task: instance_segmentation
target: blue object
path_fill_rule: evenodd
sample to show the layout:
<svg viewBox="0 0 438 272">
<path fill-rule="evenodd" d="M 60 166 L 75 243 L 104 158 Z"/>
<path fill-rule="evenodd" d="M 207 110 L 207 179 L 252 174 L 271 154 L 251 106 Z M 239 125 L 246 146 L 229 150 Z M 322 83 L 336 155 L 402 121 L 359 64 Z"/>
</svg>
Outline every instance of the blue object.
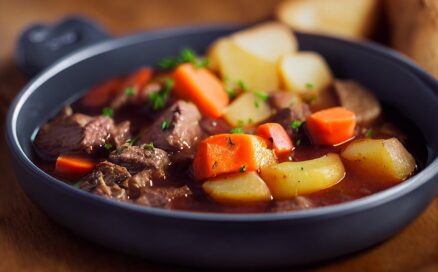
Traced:
<svg viewBox="0 0 438 272">
<path fill-rule="evenodd" d="M 297 34 L 301 49 L 319 52 L 326 58 L 332 70 L 337 77 L 354 79 L 373 90 L 380 100 L 396 109 L 415 123 L 423 135 L 427 149 L 427 162 L 425 168 L 407 181 L 379 193 L 346 203 L 309 210 L 283 213 L 251 214 L 218 214 L 175 211 L 145 207 L 103 198 L 77 189 L 45 173 L 32 162 L 32 146 L 31 139 L 36 129 L 65 105 L 75 100 L 85 89 L 102 80 L 126 73 L 145 64 L 152 64 L 162 57 L 176 54 L 182 48 L 188 46 L 202 53 L 211 42 L 220 37 L 238 30 L 241 26 L 206 26 L 180 28 L 148 32 L 130 36 L 111 39 L 83 49 L 60 60 L 32 80 L 18 95 L 10 108 L 7 119 L 7 139 L 15 171 L 22 188 L 31 199 L 56 222 L 83 237 L 110 248 L 150 259 L 194 266 L 224 268 L 268 268 L 319 262 L 362 250 L 381 242 L 398 232 L 410 222 L 432 201 L 438 190 L 438 129 L 435 118 L 438 107 L 438 83 L 420 68 L 391 50 L 371 43 L 360 43 L 317 35 Z"/>
</svg>

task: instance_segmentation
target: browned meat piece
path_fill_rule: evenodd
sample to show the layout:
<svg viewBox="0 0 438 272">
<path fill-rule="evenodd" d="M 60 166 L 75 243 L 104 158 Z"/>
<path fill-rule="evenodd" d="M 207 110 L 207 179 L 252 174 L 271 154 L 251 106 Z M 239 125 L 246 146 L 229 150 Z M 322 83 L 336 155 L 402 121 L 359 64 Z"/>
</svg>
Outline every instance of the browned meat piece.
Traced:
<svg viewBox="0 0 438 272">
<path fill-rule="evenodd" d="M 113 128 L 114 124 L 112 119 L 103 116 L 93 117 L 83 114 L 78 113 L 74 114 L 68 108 L 61 113 L 61 114 L 51 121 L 43 125 L 39 131 L 34 142 L 39 154 L 49 157 L 56 157 L 62 153 L 71 152 L 85 152 L 91 154 L 106 143 L 110 136 L 110 132 Z"/>
<path fill-rule="evenodd" d="M 189 197 L 193 194 L 188 186 L 185 185 L 181 187 L 149 187 L 147 186 L 142 189 L 141 195 L 135 202 L 142 205 L 154 207 L 165 208 L 171 208 L 173 200 L 181 198 Z"/>
<path fill-rule="evenodd" d="M 357 82 L 349 80 L 336 80 L 334 84 L 336 94 L 340 102 L 340 105 L 352 111 L 356 114 L 356 119 L 358 124 L 366 126 L 372 125 L 381 115 L 381 107 L 379 102 L 375 96 L 368 90 Z"/>
<path fill-rule="evenodd" d="M 126 181 L 131 176 L 125 167 L 119 166 L 108 161 L 104 161 L 96 165 L 95 169 L 88 176 L 84 178 L 84 182 L 81 184 L 80 188 L 84 190 L 98 194 L 103 196 L 116 198 L 125 200 L 127 197 L 125 190 L 129 187 Z"/>
<path fill-rule="evenodd" d="M 301 196 L 298 196 L 292 199 L 288 200 L 286 200 L 276 201 L 274 205 L 271 209 L 272 212 L 283 212 L 313 208 L 315 206 L 314 205 L 311 200 L 305 197 Z"/>
<path fill-rule="evenodd" d="M 199 125 L 201 114 L 194 104 L 179 100 L 170 107 L 149 127 L 141 133 L 139 144 L 153 143 L 155 147 L 160 148 L 168 152 L 183 152 L 190 149 L 198 143 L 202 136 L 202 131 Z"/>
<path fill-rule="evenodd" d="M 153 182 L 151 178 L 151 171 L 149 170 L 144 170 L 131 177 L 127 179 L 128 188 L 129 196 L 134 199 L 139 197 L 143 188 L 147 186 L 153 186 Z"/>
<path fill-rule="evenodd" d="M 291 126 L 292 122 L 296 120 L 304 122 L 311 113 L 307 104 L 305 103 L 299 103 L 299 104 L 286 108 L 280 110 L 272 117 L 270 121 L 281 124 L 285 129 L 290 136 L 294 139 L 299 139 L 297 134 L 298 130 L 292 128 Z"/>
<path fill-rule="evenodd" d="M 142 146 L 133 146 L 129 144 L 125 144 L 118 149 L 112 152 L 109 156 L 109 160 L 114 163 L 122 166 L 126 168 L 131 174 L 135 174 L 143 170 L 150 170 L 153 180 L 164 180 L 166 177 L 166 171 L 170 163 L 168 155 L 164 150 L 146 145 Z"/>
<path fill-rule="evenodd" d="M 126 143 L 127 140 L 131 138 L 130 126 L 130 122 L 129 121 L 125 121 L 113 127 L 110 133 L 111 135 L 111 139 L 113 143 L 117 148 L 121 146 Z"/>
<path fill-rule="evenodd" d="M 270 94 L 269 101 L 272 107 L 278 110 L 291 107 L 298 104 L 302 102 L 300 97 L 297 95 L 291 92 L 287 91 L 275 91 Z"/>
<path fill-rule="evenodd" d="M 224 133 L 228 133 L 232 128 L 225 120 L 221 119 L 204 118 L 200 121 L 200 125 L 205 134 L 209 136 L 212 135 Z"/>
</svg>

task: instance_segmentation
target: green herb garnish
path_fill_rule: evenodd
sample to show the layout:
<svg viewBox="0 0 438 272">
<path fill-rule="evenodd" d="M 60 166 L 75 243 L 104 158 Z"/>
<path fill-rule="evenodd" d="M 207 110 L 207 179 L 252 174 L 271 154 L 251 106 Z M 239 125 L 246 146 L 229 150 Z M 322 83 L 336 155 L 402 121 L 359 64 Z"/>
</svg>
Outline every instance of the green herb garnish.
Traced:
<svg viewBox="0 0 438 272">
<path fill-rule="evenodd" d="M 157 62 L 157 66 L 162 69 L 172 69 L 179 65 L 183 63 L 191 63 L 197 68 L 201 68 L 205 67 L 209 64 L 209 60 L 206 58 L 199 58 L 194 50 L 193 50 L 189 48 L 186 48 L 182 49 L 177 57 L 168 57 L 164 58 Z"/>
<path fill-rule="evenodd" d="M 228 88 L 225 88 L 225 90 L 227 93 L 230 99 L 232 99 L 236 97 L 237 95 L 237 94 L 236 90 L 230 87 L 226 87 Z"/>
<path fill-rule="evenodd" d="M 164 108 L 167 102 L 169 95 L 170 91 L 172 90 L 174 85 L 174 81 L 170 78 L 164 78 L 163 81 L 163 86 L 160 91 L 153 92 L 149 94 L 149 99 L 152 105 L 153 110 L 157 110 L 162 109 Z"/>
<path fill-rule="evenodd" d="M 139 137 L 133 137 L 135 138 L 131 138 L 126 141 L 126 143 L 131 145 L 135 145 L 139 139 Z"/>
<path fill-rule="evenodd" d="M 109 143 L 105 143 L 104 146 L 105 149 L 107 150 L 111 150 L 113 147 L 113 145 Z"/>
<path fill-rule="evenodd" d="M 309 82 L 305 84 L 306 89 L 314 89 L 315 86 L 314 83 Z"/>
<path fill-rule="evenodd" d="M 165 120 L 164 120 L 161 125 L 161 128 L 163 131 L 167 129 L 169 126 L 168 122 Z"/>
<path fill-rule="evenodd" d="M 260 108 L 258 107 L 260 106 L 258 101 L 256 101 L 258 100 L 254 101 L 254 105 L 256 108 Z"/>
<path fill-rule="evenodd" d="M 239 80 L 238 79 L 237 84 L 242 91 L 247 91 L 247 87 L 245 83 L 241 80 Z"/>
<path fill-rule="evenodd" d="M 235 134 L 243 134 L 244 132 L 243 128 L 239 127 L 237 127 L 232 129 L 231 128 L 230 133 Z"/>
<path fill-rule="evenodd" d="M 209 63 L 209 59 L 205 58 L 200 58 L 202 59 L 197 59 L 194 65 L 195 65 L 196 68 L 202 68 L 207 67 Z"/>
<path fill-rule="evenodd" d="M 153 150 L 154 149 L 154 145 L 152 142 L 148 144 L 144 144 L 143 147 L 145 150 Z"/>
<path fill-rule="evenodd" d="M 254 91 L 254 95 L 261 99 L 261 100 L 266 101 L 268 100 L 269 96 L 266 92 L 258 91 Z"/>
<path fill-rule="evenodd" d="M 315 96 L 310 96 L 308 99 L 308 103 L 312 104 L 313 103 L 317 100 L 317 96 L 313 95 Z"/>
<path fill-rule="evenodd" d="M 108 107 L 106 107 L 102 109 L 102 115 L 111 118 L 114 116 L 114 112 L 112 108 Z"/>
<path fill-rule="evenodd" d="M 244 165 L 241 167 L 240 167 L 239 171 L 240 173 L 244 173 L 246 170 L 246 166 Z"/>
<path fill-rule="evenodd" d="M 303 122 L 303 121 L 296 119 L 298 120 L 294 120 L 290 125 L 291 128 L 295 130 L 296 130 L 302 126 Z"/>
<path fill-rule="evenodd" d="M 375 131 L 371 128 L 367 130 L 365 134 L 366 137 L 371 138 L 375 135 Z"/>
<path fill-rule="evenodd" d="M 127 96 L 133 96 L 134 94 L 134 88 L 132 87 L 128 87 L 124 90 L 124 94 Z"/>
</svg>

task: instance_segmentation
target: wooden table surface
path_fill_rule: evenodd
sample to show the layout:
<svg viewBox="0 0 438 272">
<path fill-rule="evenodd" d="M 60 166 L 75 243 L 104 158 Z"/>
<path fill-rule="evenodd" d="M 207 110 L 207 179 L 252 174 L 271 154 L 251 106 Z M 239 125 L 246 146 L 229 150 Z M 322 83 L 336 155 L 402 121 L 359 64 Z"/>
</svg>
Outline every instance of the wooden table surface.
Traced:
<svg viewBox="0 0 438 272">
<path fill-rule="evenodd" d="M 223 0 L 142 1 L 138 0 L 122 1 L 101 1 L 79 0 L 74 1 L 38 0 L 0 0 L 0 147 L 0 271 L 155 271 L 184 270 L 181 268 L 148 262 L 144 260 L 125 255 L 100 247 L 73 235 L 54 223 L 25 196 L 18 184 L 10 165 L 4 135 L 4 117 L 9 103 L 26 81 L 13 62 L 13 51 L 15 39 L 22 29 L 29 24 L 36 21 L 50 22 L 72 13 L 87 15 L 98 20 L 112 32 L 118 35 L 142 30 L 186 24 L 198 24 L 214 22 L 248 22 L 264 18 L 270 14 L 277 1 Z M 314 271 L 438 271 L 438 200 L 435 200 L 426 211 L 404 230 L 388 241 L 366 251 L 308 269 Z"/>
</svg>

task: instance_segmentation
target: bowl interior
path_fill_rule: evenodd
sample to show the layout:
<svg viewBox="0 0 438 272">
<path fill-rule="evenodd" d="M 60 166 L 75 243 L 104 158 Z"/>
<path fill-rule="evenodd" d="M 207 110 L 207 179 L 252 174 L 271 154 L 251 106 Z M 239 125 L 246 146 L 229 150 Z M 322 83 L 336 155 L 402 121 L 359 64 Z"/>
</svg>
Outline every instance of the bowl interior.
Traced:
<svg viewBox="0 0 438 272">
<path fill-rule="evenodd" d="M 22 150 L 29 160 L 32 156 L 32 144 L 30 140 L 38 127 L 49 118 L 53 116 L 63 105 L 71 102 L 83 93 L 86 88 L 102 80 L 118 75 L 127 73 L 140 66 L 147 64 L 151 65 L 164 56 L 175 55 L 182 48 L 189 47 L 199 52 L 204 52 L 210 43 L 217 38 L 235 31 L 237 27 L 201 27 L 160 31 L 122 38 L 92 46 L 60 61 L 30 83 L 21 94 L 14 105 L 9 120 L 12 132 L 19 144 L 17 148 Z M 297 34 L 301 50 L 316 51 L 325 57 L 336 77 L 354 79 L 371 89 L 383 103 L 390 105 L 403 115 L 414 122 L 423 135 L 427 148 L 427 160 L 429 164 L 435 159 L 438 149 L 438 126 L 433 125 L 433 113 L 438 104 L 438 100 L 433 91 L 414 75 L 410 69 L 417 69 L 406 62 L 394 58 L 379 46 L 364 44 L 357 44 L 333 38 L 306 34 Z"/>
</svg>

